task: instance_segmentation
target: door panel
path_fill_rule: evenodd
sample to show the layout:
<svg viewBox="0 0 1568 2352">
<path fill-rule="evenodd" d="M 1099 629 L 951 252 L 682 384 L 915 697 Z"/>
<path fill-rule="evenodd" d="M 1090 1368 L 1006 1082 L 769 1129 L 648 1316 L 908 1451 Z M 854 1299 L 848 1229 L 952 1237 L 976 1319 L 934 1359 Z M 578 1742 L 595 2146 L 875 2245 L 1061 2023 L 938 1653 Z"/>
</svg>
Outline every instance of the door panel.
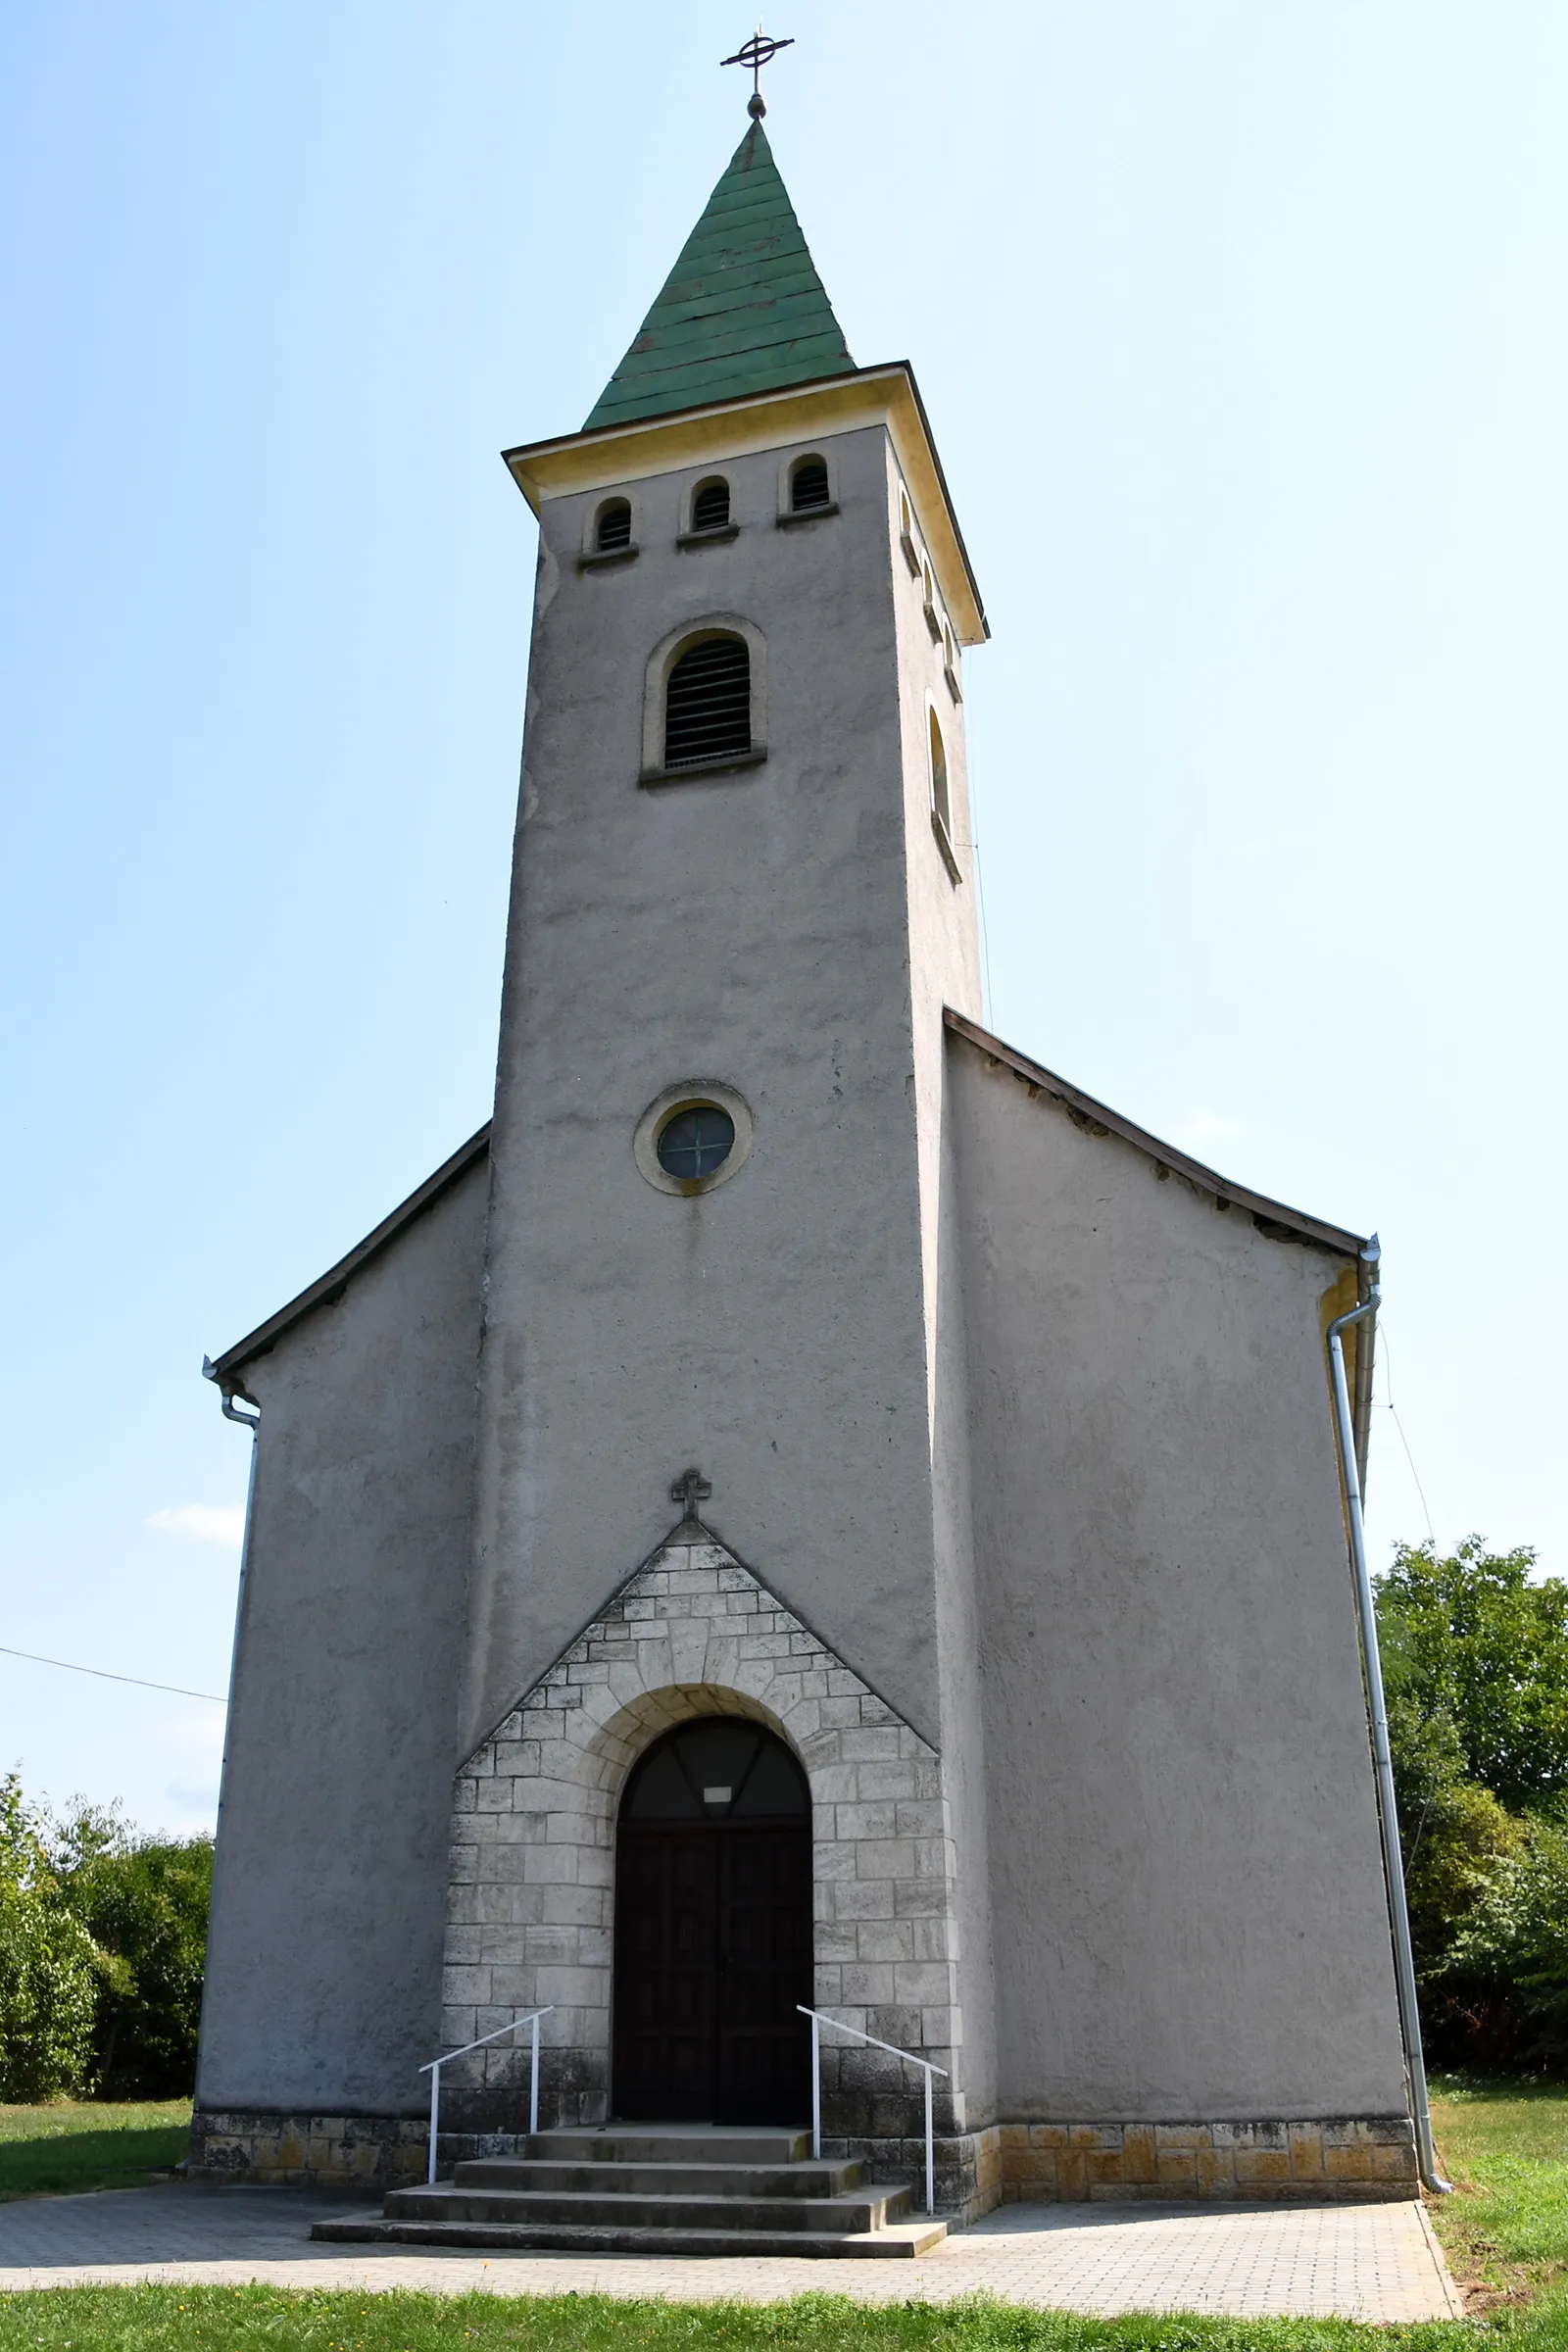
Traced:
<svg viewBox="0 0 1568 2352">
<path fill-rule="evenodd" d="M 617 1842 L 613 2110 L 622 2118 L 794 2124 L 809 2113 L 808 2028 L 796 2006 L 812 1998 L 809 1831 L 804 1819 L 771 1824 L 732 1821 L 674 1826 L 623 1819 Z"/>
<path fill-rule="evenodd" d="M 615 1964 L 615 2101 L 618 2114 L 629 2119 L 706 2120 L 713 2114 L 714 2012 L 716 1984 L 714 1858 L 711 1836 L 703 1829 L 674 1830 L 622 1827 L 617 1855 Z"/>
<path fill-rule="evenodd" d="M 720 1974 L 716 2062 L 719 2120 L 734 2122 L 792 2122 L 809 2112 L 808 2027 L 796 2004 L 811 2000 L 809 1838 L 804 1823 L 791 1822 L 774 1828 L 725 1827 L 717 1867 Z"/>
</svg>

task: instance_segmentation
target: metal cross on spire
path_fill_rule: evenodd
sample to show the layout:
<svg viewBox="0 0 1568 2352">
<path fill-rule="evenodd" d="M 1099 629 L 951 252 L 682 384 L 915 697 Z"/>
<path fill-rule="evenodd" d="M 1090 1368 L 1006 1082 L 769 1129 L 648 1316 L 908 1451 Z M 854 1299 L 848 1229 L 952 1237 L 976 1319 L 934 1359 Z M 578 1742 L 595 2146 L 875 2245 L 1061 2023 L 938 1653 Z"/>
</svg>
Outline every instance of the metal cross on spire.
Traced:
<svg viewBox="0 0 1568 2352">
<path fill-rule="evenodd" d="M 755 34 L 732 56 L 720 62 L 725 66 L 737 64 L 750 68 L 754 74 L 754 92 L 748 103 L 748 111 L 754 121 L 760 121 L 766 111 L 760 84 L 760 70 L 783 48 L 794 44 L 793 36 L 777 37 L 765 35 L 760 22 Z"/>
</svg>

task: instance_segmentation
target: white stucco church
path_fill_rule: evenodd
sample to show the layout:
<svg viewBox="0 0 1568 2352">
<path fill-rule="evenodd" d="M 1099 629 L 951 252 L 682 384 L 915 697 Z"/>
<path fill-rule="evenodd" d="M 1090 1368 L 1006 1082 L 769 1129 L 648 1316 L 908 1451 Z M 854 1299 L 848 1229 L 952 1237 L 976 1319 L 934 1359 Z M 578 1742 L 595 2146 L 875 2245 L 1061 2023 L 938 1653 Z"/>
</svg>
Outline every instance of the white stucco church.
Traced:
<svg viewBox="0 0 1568 2352">
<path fill-rule="evenodd" d="M 1367 1288 L 1362 1238 L 1231 1183 L 989 1033 L 982 1019 L 964 716 L 964 665 L 989 629 L 911 367 L 854 363 L 755 117 L 637 337 L 583 428 L 505 456 L 539 524 L 539 560 L 493 1119 L 337 1266 L 207 1368 L 256 1444 L 219 1837 L 195 2131 L 198 2170 L 397 2184 L 425 2175 L 429 2061 L 540 2008 L 540 2132 L 804 2130 L 811 2113 L 808 2009 L 822 2012 L 822 2158 L 914 2181 L 926 2063 L 933 2067 L 940 2206 L 963 2219 L 1006 2197 L 1414 2194 L 1416 2165 L 1323 1333 Z M 526 2032 L 447 2069 L 440 2165 L 529 2145 Z M 1362 1458 L 1372 1364 L 1364 1323 L 1354 1368 Z"/>
</svg>

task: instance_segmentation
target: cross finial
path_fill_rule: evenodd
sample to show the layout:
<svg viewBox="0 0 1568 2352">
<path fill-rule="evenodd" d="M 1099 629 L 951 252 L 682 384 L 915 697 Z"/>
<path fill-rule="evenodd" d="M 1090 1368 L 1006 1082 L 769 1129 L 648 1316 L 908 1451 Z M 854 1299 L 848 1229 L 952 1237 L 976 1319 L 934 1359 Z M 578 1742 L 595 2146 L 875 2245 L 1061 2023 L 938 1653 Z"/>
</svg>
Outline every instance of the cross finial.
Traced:
<svg viewBox="0 0 1568 2352">
<path fill-rule="evenodd" d="M 670 1489 L 670 1499 L 685 1506 L 682 1525 L 698 1523 L 697 1504 L 711 1495 L 711 1486 L 696 1466 L 686 1468 Z"/>
<path fill-rule="evenodd" d="M 760 87 L 760 70 L 784 47 L 793 45 L 793 36 L 777 37 L 765 35 L 760 22 L 755 34 L 732 56 L 720 62 L 724 65 L 740 64 L 751 68 L 754 74 L 754 92 L 748 103 L 748 111 L 754 121 L 760 121 L 766 111 Z"/>
</svg>

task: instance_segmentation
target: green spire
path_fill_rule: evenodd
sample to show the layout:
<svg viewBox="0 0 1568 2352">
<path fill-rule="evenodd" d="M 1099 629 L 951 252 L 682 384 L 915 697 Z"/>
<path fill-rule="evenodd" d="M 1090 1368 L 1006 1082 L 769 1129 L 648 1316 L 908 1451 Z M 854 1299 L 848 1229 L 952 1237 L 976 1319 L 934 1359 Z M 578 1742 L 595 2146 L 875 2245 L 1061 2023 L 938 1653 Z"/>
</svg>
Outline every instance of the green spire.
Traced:
<svg viewBox="0 0 1568 2352">
<path fill-rule="evenodd" d="M 817 273 L 761 126 L 755 121 L 733 156 L 636 338 L 586 421 L 584 429 L 644 418 L 854 370 L 854 364 Z"/>
</svg>

